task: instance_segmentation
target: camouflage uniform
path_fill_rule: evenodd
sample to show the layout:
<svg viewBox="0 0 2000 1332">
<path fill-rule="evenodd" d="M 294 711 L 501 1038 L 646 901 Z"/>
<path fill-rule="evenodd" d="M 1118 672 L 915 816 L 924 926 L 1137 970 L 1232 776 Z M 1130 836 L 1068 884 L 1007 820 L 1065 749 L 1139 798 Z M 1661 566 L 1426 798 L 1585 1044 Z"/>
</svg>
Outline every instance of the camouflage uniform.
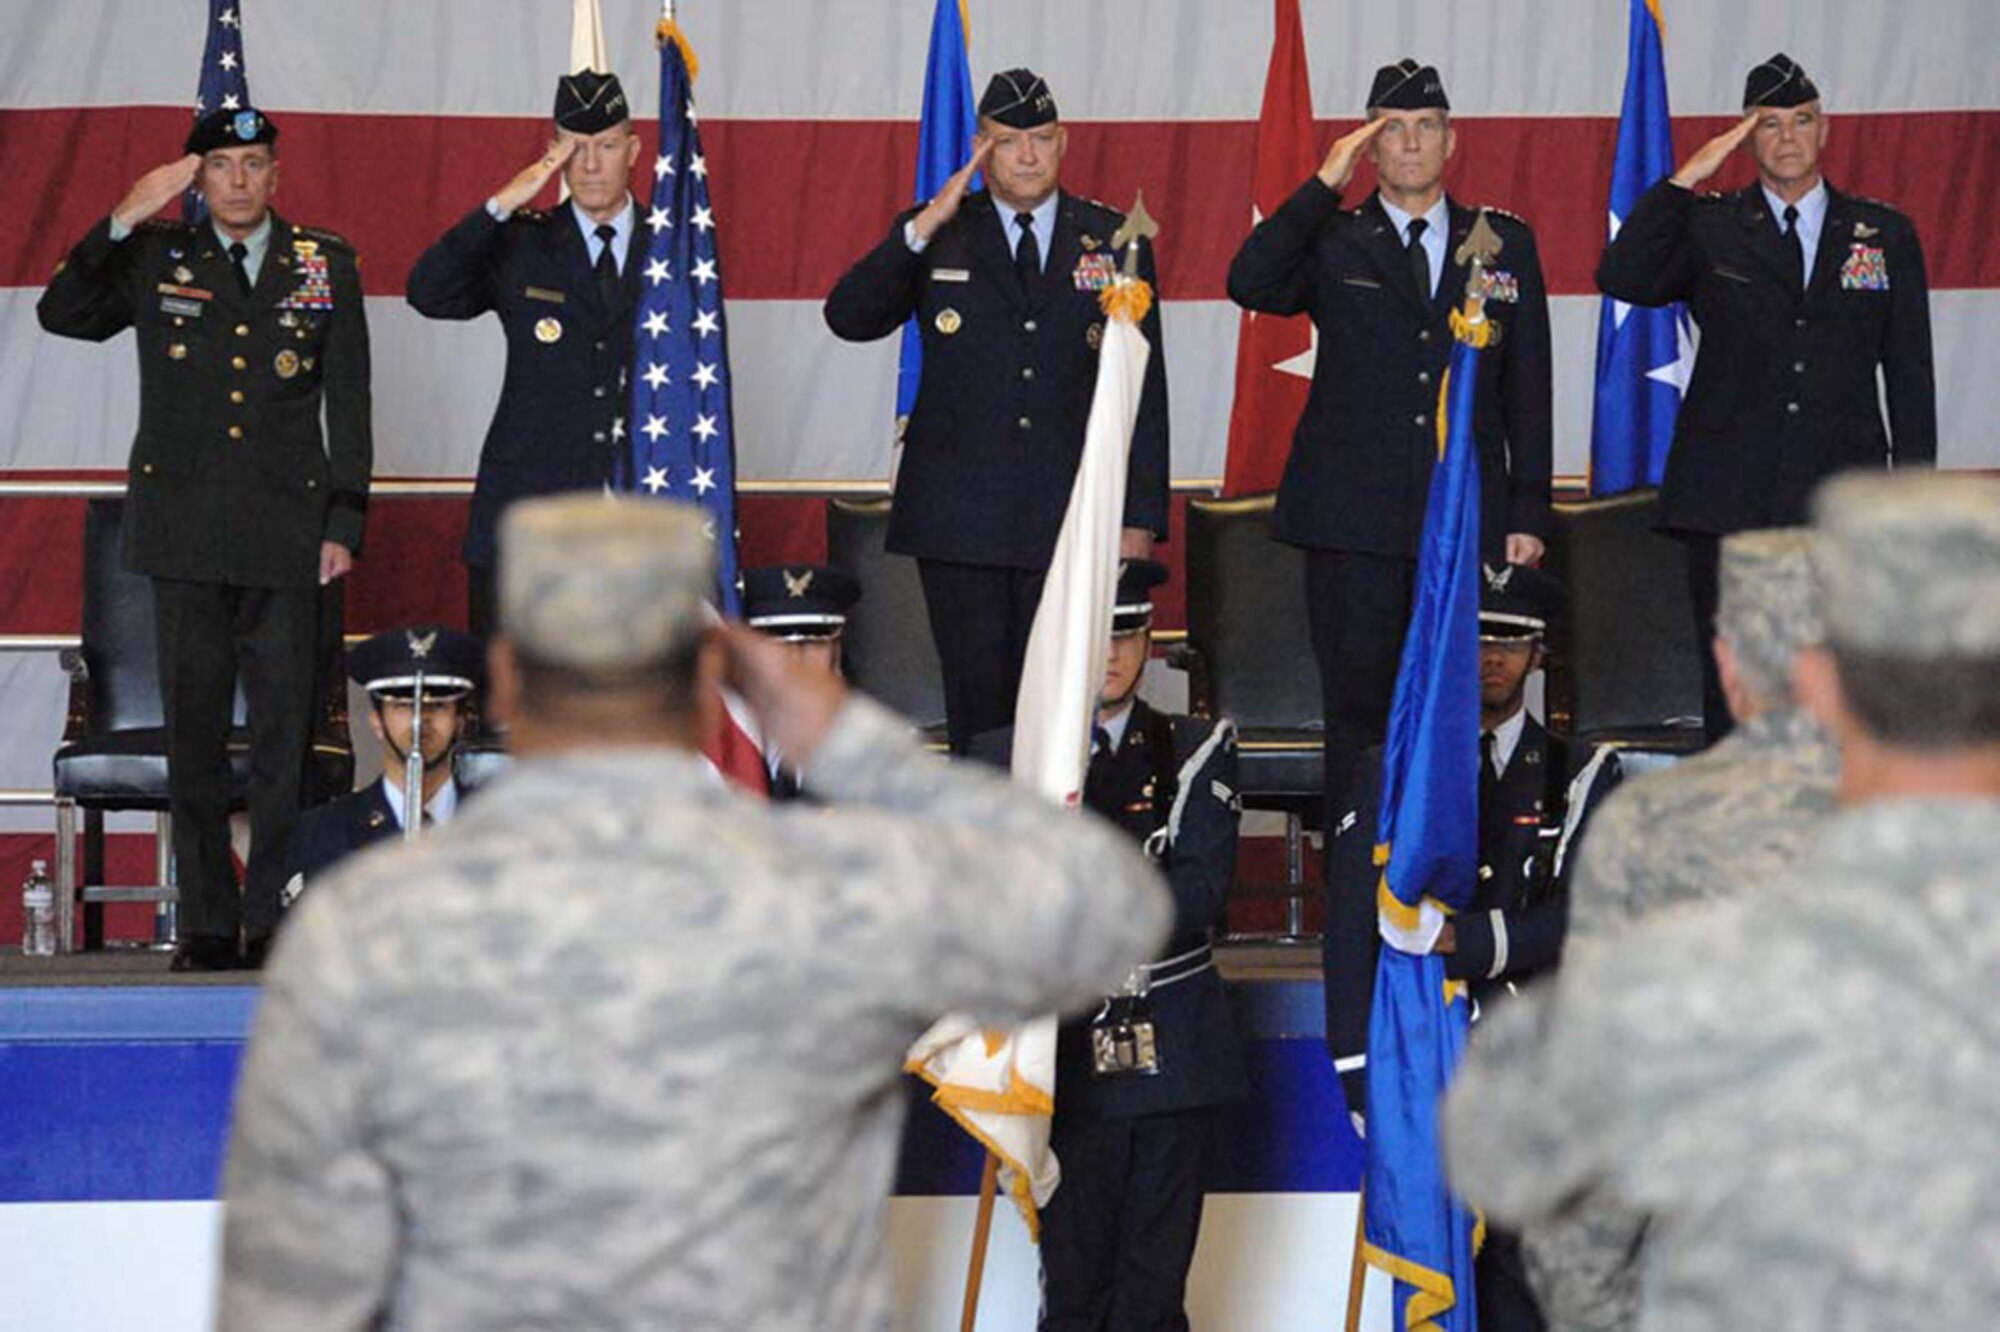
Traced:
<svg viewBox="0 0 2000 1332">
<path fill-rule="evenodd" d="M 1991 978 L 2000 974 L 2000 800 L 1883 802 L 1848 811 L 1820 825 L 1814 854 L 1767 894 L 1675 910 L 1621 938 L 1622 947 L 1573 955 L 1554 995 L 1537 991 L 1497 1014 L 1447 1102 L 1446 1126 L 1452 1178 L 1470 1200 L 1507 1224 L 1535 1224 L 1563 1215 L 1578 1193 L 1608 1197 L 1646 1223 L 1640 1329 L 1868 1332 L 1909 1325 L 1987 1327 L 2000 1303 L 2000 1089 L 1996 1080 Z"/>
<path fill-rule="evenodd" d="M 1679 902 L 1724 896 L 1765 883 L 1794 863 L 1813 841 L 1816 823 L 1833 810 L 1839 758 L 1837 749 L 1813 721 L 1797 707 L 1757 714 L 1709 750 L 1660 771 L 1627 782 L 1608 798 L 1580 843 L 1571 891 L 1569 939 L 1592 940 L 1646 915 Z"/>
<path fill-rule="evenodd" d="M 1577 949 L 1559 982 L 1496 1016 L 1469 1057 L 1444 1111 L 1453 1183 L 1502 1224 L 1598 1226 L 1570 1274 L 1595 1301 L 1572 1305 L 1570 1326 L 1627 1326 L 1614 1286 L 1587 1280 L 1617 1270 L 1614 1209 L 1645 1221 L 1635 1324 L 1642 1329 L 1875 1329 L 1907 1325 L 1985 1326 L 2000 1303 L 2000 1083 L 1995 1083 L 1991 980 L 2000 970 L 2000 797 L 1878 794 L 1817 824 L 1795 865 L 1743 897 L 1673 906 L 1627 932 Z M 1913 664 L 2000 656 L 2000 486 L 1960 477 L 1836 482 L 1821 502 L 1817 550 L 1829 640 L 1837 651 L 1877 653 Z"/>
<path fill-rule="evenodd" d="M 240 1085 L 227 1167 L 222 1332 L 346 1332 L 385 1319 L 400 1332 L 520 1329 L 888 1329 L 893 1322 L 882 1234 L 906 1103 L 899 1084 L 904 1050 L 939 1014 L 956 1009 L 1000 1023 L 1096 1001 L 1166 940 L 1172 907 L 1154 869 L 1122 835 L 973 768 L 925 755 L 894 716 L 858 696 L 846 702 L 811 761 L 813 785 L 837 811 L 769 807 L 727 789 L 697 755 L 668 748 L 573 749 L 524 758 L 431 838 L 358 854 L 308 893 L 280 936 Z M 583 579 L 529 568 L 503 543 L 501 613 L 517 643 L 605 667 L 663 650 L 700 610 L 698 594 L 658 615 L 602 615 L 597 605 L 658 600 L 650 554 L 630 545 L 578 554 L 598 571 Z M 503 542 L 537 513 L 612 501 L 528 501 L 509 510 Z M 516 603 L 548 596 L 570 600 L 524 622 Z"/>
<path fill-rule="evenodd" d="M 1754 715 L 1707 752 L 1625 785 L 1608 799 L 1582 840 L 1571 887 L 1569 936 L 1576 948 L 1676 903 L 1758 891 L 1788 870 L 1811 845 L 1818 823 L 1833 810 L 1839 755 L 1830 740 L 1790 699 L 1789 683 L 1755 680 L 1786 704 Z M 1552 1332 L 1621 1332 L 1634 1326 L 1646 1220 L 1597 1198 L 1574 1199 L 1561 1216 L 1533 1227 L 1522 1238 L 1527 1270 Z M 1800 528 L 1734 535 L 1724 542 L 1720 575 L 1723 632 L 1738 653 L 1739 670 L 1769 676 L 1821 633 L 1812 579 L 1809 535 Z"/>
</svg>

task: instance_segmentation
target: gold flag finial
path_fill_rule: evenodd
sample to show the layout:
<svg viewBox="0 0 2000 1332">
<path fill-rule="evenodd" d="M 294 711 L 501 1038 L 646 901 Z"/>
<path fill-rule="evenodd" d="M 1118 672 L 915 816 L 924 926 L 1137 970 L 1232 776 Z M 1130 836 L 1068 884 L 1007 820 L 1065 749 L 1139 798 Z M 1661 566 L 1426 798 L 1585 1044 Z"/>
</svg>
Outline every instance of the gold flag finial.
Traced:
<svg viewBox="0 0 2000 1332">
<path fill-rule="evenodd" d="M 1125 250 L 1124 272 L 1127 276 L 1137 277 L 1138 242 L 1142 239 L 1149 240 L 1159 234 L 1159 226 L 1146 210 L 1143 199 L 1143 191 L 1135 192 L 1134 203 L 1124 222 L 1112 237 L 1113 248 Z"/>
</svg>

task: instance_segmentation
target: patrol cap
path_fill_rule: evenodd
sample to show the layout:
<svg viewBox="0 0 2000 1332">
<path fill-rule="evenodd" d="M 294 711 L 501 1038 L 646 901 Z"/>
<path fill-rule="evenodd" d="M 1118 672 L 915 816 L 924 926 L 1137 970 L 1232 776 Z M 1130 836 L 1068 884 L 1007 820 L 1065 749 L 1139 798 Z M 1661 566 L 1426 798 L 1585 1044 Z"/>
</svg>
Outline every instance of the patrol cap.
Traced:
<svg viewBox="0 0 2000 1332">
<path fill-rule="evenodd" d="M 599 133 L 631 118 L 630 108 L 617 75 L 586 69 L 560 77 L 555 98 L 553 117 L 557 127 L 579 134 L 588 135 Z"/>
<path fill-rule="evenodd" d="M 1420 65 L 1414 58 L 1407 58 L 1383 67 L 1376 72 L 1365 107 L 1370 111 L 1379 109 L 1392 110 L 1451 109 L 1439 72 L 1434 66 Z"/>
<path fill-rule="evenodd" d="M 1151 598 L 1152 589 L 1168 581 L 1168 570 L 1161 563 L 1148 559 L 1132 559 L 1122 562 L 1114 603 L 1111 633 L 1115 638 L 1148 630 L 1152 624 L 1153 606 Z"/>
<path fill-rule="evenodd" d="M 1056 104 L 1044 79 L 1029 69 L 1019 68 L 995 73 L 984 92 L 977 107 L 978 116 L 1016 129 L 1030 129 L 1059 119 Z"/>
<path fill-rule="evenodd" d="M 261 144 L 274 144 L 278 135 L 277 125 L 260 111 L 253 108 L 238 109 L 218 109 L 197 119 L 184 144 L 184 152 L 202 155 L 221 149 Z"/>
<path fill-rule="evenodd" d="M 1507 642 L 1541 639 L 1559 612 L 1562 600 L 1562 589 L 1554 578 L 1530 566 L 1511 564 L 1481 565 L 1482 587 L 1478 634 L 1482 641 Z"/>
<path fill-rule="evenodd" d="M 1779 52 L 1752 69 L 1746 79 L 1743 104 L 1746 110 L 1753 108 L 1787 109 L 1819 100 L 1820 92 L 1801 67 L 1787 55 Z"/>
<path fill-rule="evenodd" d="M 743 613 L 746 623 L 774 638 L 787 642 L 832 639 L 843 633 L 848 611 L 862 595 L 858 581 L 841 570 L 818 566 L 802 565 L 746 569 L 742 575 Z"/>
<path fill-rule="evenodd" d="M 349 678 L 377 699 L 408 699 L 413 695 L 418 678 L 422 679 L 425 700 L 444 701 L 463 697 L 476 689 L 483 677 L 484 649 L 479 640 L 443 627 L 426 625 L 399 629 L 373 635 L 348 653 Z"/>
<path fill-rule="evenodd" d="M 1740 532 L 1725 537 L 1719 547 L 1717 624 L 1740 656 L 1774 663 L 1787 660 L 1800 649 L 1819 642 L 1823 632 L 1813 561 L 1813 536 L 1809 529 L 1796 527 Z"/>
<path fill-rule="evenodd" d="M 1839 477 L 1820 487 L 1814 498 L 1815 564 L 1818 571 L 1827 639 L 1833 646 L 1893 659 L 1946 661 L 2000 656 L 2000 478 L 1924 471 L 1889 475 L 1863 474 Z"/>
<path fill-rule="evenodd" d="M 705 603 L 715 590 L 714 550 L 699 509 L 676 501 L 575 494 L 522 501 L 507 508 L 501 519 L 498 582 L 500 624 L 525 660 L 586 675 L 619 676 L 658 668 L 700 639 L 710 619 Z"/>
</svg>

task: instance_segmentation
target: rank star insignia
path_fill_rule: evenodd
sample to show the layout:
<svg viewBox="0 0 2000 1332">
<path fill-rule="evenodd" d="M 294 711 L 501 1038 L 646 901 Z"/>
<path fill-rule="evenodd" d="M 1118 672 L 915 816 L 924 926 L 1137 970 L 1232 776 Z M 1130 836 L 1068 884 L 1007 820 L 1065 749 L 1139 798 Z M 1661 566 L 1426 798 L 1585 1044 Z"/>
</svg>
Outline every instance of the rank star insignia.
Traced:
<svg viewBox="0 0 2000 1332">
<path fill-rule="evenodd" d="M 537 340 L 545 344 L 552 344 L 560 340 L 563 334 L 563 329 L 560 321 L 552 317 L 544 317 L 535 324 L 534 331 Z"/>
<path fill-rule="evenodd" d="M 788 598 L 795 599 L 804 598 L 814 579 L 814 570 L 808 569 L 796 577 L 788 570 L 781 570 Z"/>
<path fill-rule="evenodd" d="M 934 320 L 934 325 L 939 333 L 948 336 L 955 334 L 962 327 L 962 318 L 956 310 L 951 308 L 947 308 L 938 312 Z"/>
</svg>

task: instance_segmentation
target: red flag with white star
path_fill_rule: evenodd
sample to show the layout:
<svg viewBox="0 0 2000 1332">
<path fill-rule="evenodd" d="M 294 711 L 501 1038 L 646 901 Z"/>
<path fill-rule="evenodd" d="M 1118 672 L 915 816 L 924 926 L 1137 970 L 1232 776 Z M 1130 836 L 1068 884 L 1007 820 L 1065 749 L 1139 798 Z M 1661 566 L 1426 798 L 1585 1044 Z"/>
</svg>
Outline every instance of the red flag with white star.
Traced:
<svg viewBox="0 0 2000 1332">
<path fill-rule="evenodd" d="M 1240 321 L 1234 396 L 1227 449 L 1224 494 L 1234 496 L 1274 490 L 1279 485 L 1293 432 L 1308 395 L 1317 340 L 1308 316 L 1278 317 L 1245 312 Z M 1310 87 L 1298 0 L 1275 0 L 1275 32 L 1256 137 L 1252 197 L 1252 225 L 1271 214 L 1319 165 L 1312 119 Z"/>
</svg>

